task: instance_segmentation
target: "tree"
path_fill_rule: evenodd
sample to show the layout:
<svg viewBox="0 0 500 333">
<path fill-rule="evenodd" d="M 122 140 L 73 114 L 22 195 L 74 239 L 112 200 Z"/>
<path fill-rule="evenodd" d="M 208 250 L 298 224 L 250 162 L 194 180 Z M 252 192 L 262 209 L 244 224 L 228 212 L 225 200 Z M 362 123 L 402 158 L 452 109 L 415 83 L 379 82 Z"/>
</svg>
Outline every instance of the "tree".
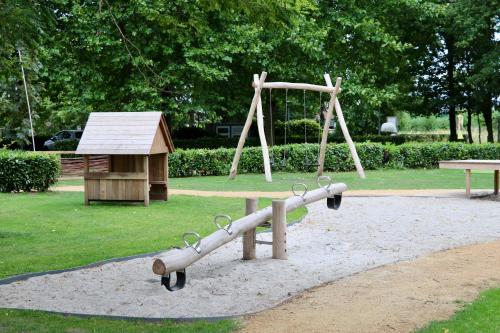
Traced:
<svg viewBox="0 0 500 333">
<path fill-rule="evenodd" d="M 24 61 L 23 66 L 25 67 L 29 83 L 28 92 L 37 111 L 39 92 L 44 88 L 37 81 L 40 69 L 37 48 L 44 33 L 44 29 L 50 25 L 51 21 L 50 15 L 39 2 L 29 1 L 1 0 L 0 5 L 0 37 L 0 123 L 4 127 L 1 132 L 0 141 L 16 143 L 22 145 L 27 144 L 30 134 L 27 108 L 18 55 L 18 50 L 23 51 Z M 33 115 L 35 121 L 41 118 L 41 112 L 36 111 Z"/>
</svg>

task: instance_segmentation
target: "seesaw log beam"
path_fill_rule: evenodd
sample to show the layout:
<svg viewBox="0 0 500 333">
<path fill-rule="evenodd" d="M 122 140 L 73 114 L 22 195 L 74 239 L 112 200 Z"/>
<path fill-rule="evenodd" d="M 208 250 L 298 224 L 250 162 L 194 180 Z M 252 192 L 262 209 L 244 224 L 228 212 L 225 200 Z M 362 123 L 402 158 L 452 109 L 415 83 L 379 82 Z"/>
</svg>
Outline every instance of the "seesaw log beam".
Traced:
<svg viewBox="0 0 500 333">
<path fill-rule="evenodd" d="M 173 272 L 182 270 L 194 263 L 221 246 L 233 240 L 246 231 L 253 229 L 272 218 L 273 212 L 271 206 L 264 208 L 233 222 L 232 225 L 232 235 L 222 229 L 220 229 L 201 240 L 199 253 L 189 246 L 181 249 L 172 249 L 162 256 L 162 258 L 155 259 L 152 268 L 154 273 L 158 275 L 167 275 Z M 328 192 L 325 187 L 309 191 L 302 196 L 294 196 L 285 200 L 286 212 L 290 212 L 298 208 L 306 205 L 326 198 L 335 194 L 339 194 L 347 190 L 347 186 L 343 183 L 331 184 Z"/>
</svg>

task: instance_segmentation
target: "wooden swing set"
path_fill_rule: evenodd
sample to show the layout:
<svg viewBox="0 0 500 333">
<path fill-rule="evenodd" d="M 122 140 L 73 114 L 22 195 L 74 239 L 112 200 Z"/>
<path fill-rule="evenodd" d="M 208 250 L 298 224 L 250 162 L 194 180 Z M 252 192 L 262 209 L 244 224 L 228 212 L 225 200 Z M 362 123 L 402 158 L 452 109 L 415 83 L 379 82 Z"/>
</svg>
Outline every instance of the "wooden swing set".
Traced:
<svg viewBox="0 0 500 333">
<path fill-rule="evenodd" d="M 327 141 L 330 124 L 333 114 L 334 108 L 344 137 L 347 143 L 357 171 L 361 178 L 365 178 L 365 174 L 353 142 L 348 131 L 339 101 L 337 97 L 341 90 L 340 85 L 342 80 L 339 76 L 334 87 L 329 74 L 325 73 L 324 76 L 326 86 L 303 83 L 277 82 L 265 82 L 267 76 L 267 72 L 262 72 L 260 76 L 254 73 L 252 85 L 255 91 L 246 121 L 243 128 L 233 160 L 230 172 L 229 178 L 233 179 L 236 177 L 238 165 L 246 139 L 250 129 L 255 112 L 257 109 L 257 123 L 258 131 L 263 157 L 265 177 L 267 182 L 272 182 L 271 167 L 271 161 L 269 155 L 269 150 L 264 129 L 264 120 L 261 93 L 262 89 L 275 89 L 298 90 L 309 91 L 323 92 L 331 94 L 329 100 L 319 147 L 319 154 L 317 162 L 314 166 L 317 166 L 317 175 L 321 176 L 323 173 Z M 288 111 L 286 111 L 285 121 L 287 121 Z M 305 109 L 305 97 L 304 99 L 304 111 Z"/>
</svg>

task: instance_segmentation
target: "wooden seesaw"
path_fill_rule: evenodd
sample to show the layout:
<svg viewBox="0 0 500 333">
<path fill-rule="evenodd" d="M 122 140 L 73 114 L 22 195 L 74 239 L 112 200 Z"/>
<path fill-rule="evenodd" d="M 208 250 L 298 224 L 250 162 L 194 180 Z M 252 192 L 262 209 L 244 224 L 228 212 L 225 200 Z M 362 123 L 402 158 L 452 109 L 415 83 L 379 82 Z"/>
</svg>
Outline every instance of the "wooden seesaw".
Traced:
<svg viewBox="0 0 500 333">
<path fill-rule="evenodd" d="M 304 183 L 297 183 L 292 186 L 293 196 L 283 200 L 273 200 L 272 205 L 257 211 L 257 199 L 253 198 L 246 199 L 246 216 L 234 221 L 228 215 L 216 215 L 214 221 L 218 230 L 202 239 L 196 232 L 187 232 L 183 236 L 185 247 L 172 249 L 165 253 L 161 259 L 155 259 L 152 268 L 154 273 L 161 276 L 161 284 L 165 286 L 167 290 L 172 291 L 178 290 L 184 287 L 186 279 L 186 268 L 206 255 L 243 234 L 243 260 L 255 259 L 255 244 L 272 244 L 273 259 L 287 259 L 286 246 L 286 214 L 306 205 L 326 198 L 328 208 L 336 209 L 340 207 L 343 192 L 347 190 L 346 184 L 342 183 L 333 184 L 329 176 L 318 176 L 317 181 L 319 188 L 309 191 Z M 270 220 L 272 218 L 272 242 L 260 242 L 255 240 L 256 228 Z M 171 275 L 176 272 L 176 283 L 171 286 Z M 228 224 L 221 225 L 222 220 L 226 220 Z M 302 187 L 302 193 L 297 192 Z"/>
</svg>

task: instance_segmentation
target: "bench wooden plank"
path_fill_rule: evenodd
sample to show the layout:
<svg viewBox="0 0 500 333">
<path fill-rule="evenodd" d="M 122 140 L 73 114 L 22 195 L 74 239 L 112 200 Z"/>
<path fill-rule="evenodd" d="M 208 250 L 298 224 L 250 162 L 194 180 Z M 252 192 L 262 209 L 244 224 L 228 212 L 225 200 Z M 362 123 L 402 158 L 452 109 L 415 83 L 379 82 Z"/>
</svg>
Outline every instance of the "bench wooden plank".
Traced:
<svg viewBox="0 0 500 333">
<path fill-rule="evenodd" d="M 473 169 L 500 170 L 500 160 L 451 160 L 449 161 L 439 161 L 439 167 L 443 169 Z"/>
</svg>

